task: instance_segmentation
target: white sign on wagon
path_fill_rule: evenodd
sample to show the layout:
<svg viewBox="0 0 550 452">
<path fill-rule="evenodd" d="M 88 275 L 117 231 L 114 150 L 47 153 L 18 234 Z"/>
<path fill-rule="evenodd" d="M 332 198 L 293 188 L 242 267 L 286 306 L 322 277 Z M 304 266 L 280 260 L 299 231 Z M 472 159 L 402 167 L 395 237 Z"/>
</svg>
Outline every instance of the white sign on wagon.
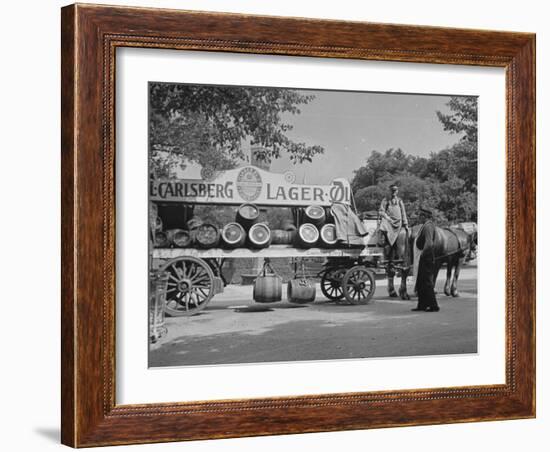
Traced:
<svg viewBox="0 0 550 452">
<path fill-rule="evenodd" d="M 350 186 L 348 181 L 343 178 L 334 179 L 329 185 L 318 185 L 298 184 L 293 182 L 293 174 L 289 172 L 281 174 L 269 172 L 253 166 L 245 166 L 237 169 L 221 172 L 210 180 L 198 179 L 171 179 L 150 181 L 150 200 L 160 202 L 210 203 L 215 204 L 238 204 L 251 202 L 262 205 L 299 206 L 317 205 L 328 206 L 335 202 L 350 204 Z"/>
</svg>

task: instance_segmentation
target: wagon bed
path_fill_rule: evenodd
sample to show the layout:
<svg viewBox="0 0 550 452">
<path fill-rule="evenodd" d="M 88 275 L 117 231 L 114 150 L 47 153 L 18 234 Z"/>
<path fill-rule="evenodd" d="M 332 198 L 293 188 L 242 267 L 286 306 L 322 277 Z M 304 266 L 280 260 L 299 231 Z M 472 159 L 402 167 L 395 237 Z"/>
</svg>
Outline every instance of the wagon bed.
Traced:
<svg viewBox="0 0 550 452">
<path fill-rule="evenodd" d="M 205 249 L 191 248 L 157 248 L 153 250 L 153 259 L 172 259 L 181 257 L 214 258 L 257 258 L 300 257 L 304 258 L 327 257 L 343 257 L 370 258 L 374 259 L 383 257 L 383 248 L 375 246 L 368 246 L 364 248 L 298 248 L 291 245 L 272 245 L 267 248 L 261 249 L 239 248 L 233 250 L 218 248 Z"/>
</svg>

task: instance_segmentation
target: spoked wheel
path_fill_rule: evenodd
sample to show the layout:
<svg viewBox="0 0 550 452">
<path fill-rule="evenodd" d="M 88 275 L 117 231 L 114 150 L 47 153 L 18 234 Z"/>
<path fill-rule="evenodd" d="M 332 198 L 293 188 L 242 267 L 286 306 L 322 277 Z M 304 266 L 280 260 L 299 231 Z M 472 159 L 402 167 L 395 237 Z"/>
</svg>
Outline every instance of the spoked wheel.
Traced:
<svg viewBox="0 0 550 452">
<path fill-rule="evenodd" d="M 343 295 L 348 303 L 356 305 L 363 304 L 367 304 L 370 302 L 375 291 L 376 285 L 374 275 L 365 266 L 359 265 L 351 268 L 345 273 L 342 282 Z"/>
<path fill-rule="evenodd" d="M 342 279 L 346 269 L 336 268 L 332 268 L 334 269 L 329 269 L 322 274 L 320 285 L 322 294 L 327 298 L 332 301 L 337 301 L 343 299 L 344 295 L 342 287 Z"/>
<path fill-rule="evenodd" d="M 214 278 L 213 271 L 207 263 L 200 259 L 192 257 L 182 257 L 170 261 L 163 266 L 161 270 L 168 272 L 169 276 L 167 287 L 165 311 L 167 315 L 175 317 L 180 316 L 190 316 L 195 314 L 204 308 L 212 298 L 214 294 L 213 282 Z"/>
</svg>

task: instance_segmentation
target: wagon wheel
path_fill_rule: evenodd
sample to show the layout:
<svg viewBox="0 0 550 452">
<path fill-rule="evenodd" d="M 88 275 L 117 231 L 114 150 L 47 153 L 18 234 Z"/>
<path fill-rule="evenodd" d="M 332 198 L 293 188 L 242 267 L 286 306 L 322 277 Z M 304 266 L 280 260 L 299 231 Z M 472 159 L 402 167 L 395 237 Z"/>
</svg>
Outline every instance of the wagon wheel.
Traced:
<svg viewBox="0 0 550 452">
<path fill-rule="evenodd" d="M 346 300 L 351 304 L 357 305 L 360 304 L 367 304 L 370 302 L 375 291 L 376 286 L 374 274 L 364 266 L 358 265 L 347 270 L 343 278 L 342 283 L 343 293 Z"/>
<path fill-rule="evenodd" d="M 208 264 L 202 260 L 194 257 L 182 257 L 170 261 L 163 266 L 160 270 L 168 272 L 169 276 L 167 287 L 165 310 L 166 314 L 173 317 L 194 315 L 205 307 L 212 298 L 214 294 L 213 285 L 214 275 L 212 270 Z"/>
<path fill-rule="evenodd" d="M 342 280 L 345 270 L 340 268 L 332 268 L 334 269 L 329 269 L 323 272 L 321 279 L 320 286 L 322 294 L 327 298 L 332 301 L 336 301 L 341 300 L 344 296 L 342 286 Z"/>
</svg>

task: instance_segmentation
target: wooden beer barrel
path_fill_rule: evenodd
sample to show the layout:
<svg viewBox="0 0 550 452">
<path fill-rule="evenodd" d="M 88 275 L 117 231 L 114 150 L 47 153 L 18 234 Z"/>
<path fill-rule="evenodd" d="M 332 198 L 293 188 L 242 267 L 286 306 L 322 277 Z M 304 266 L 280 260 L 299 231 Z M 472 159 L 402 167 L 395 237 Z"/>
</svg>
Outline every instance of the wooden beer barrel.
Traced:
<svg viewBox="0 0 550 452">
<path fill-rule="evenodd" d="M 181 229 L 174 229 L 166 231 L 169 240 L 173 246 L 181 248 L 186 248 L 192 245 L 193 240 L 189 231 Z"/>
<path fill-rule="evenodd" d="M 258 222 L 260 214 L 260 210 L 256 205 L 249 203 L 245 203 L 240 206 L 237 210 L 236 217 L 236 222 L 239 223 L 247 232 L 251 227 L 251 226 Z"/>
<path fill-rule="evenodd" d="M 255 223 L 250 229 L 248 233 L 249 244 L 255 248 L 265 248 L 269 246 L 271 242 L 271 232 L 269 227 L 264 223 Z"/>
<path fill-rule="evenodd" d="M 253 298 L 256 302 L 263 303 L 268 303 L 281 301 L 282 297 L 282 278 L 278 275 L 275 272 L 271 266 L 269 259 L 265 259 L 264 262 L 261 274 L 255 279 L 253 290 Z M 268 269 L 272 273 L 267 273 Z"/>
<path fill-rule="evenodd" d="M 208 223 L 203 223 L 194 230 L 193 235 L 194 241 L 197 246 L 203 248 L 212 248 L 217 246 L 220 238 L 220 234 L 219 229 L 215 225 Z"/>
<path fill-rule="evenodd" d="M 223 242 L 226 247 L 231 248 L 235 248 L 242 247 L 246 240 L 247 234 L 243 227 L 239 223 L 233 222 L 235 223 L 229 223 L 224 226 L 221 233 L 221 237 Z"/>
<path fill-rule="evenodd" d="M 289 281 L 287 285 L 287 300 L 292 303 L 298 303 L 298 304 L 314 302 L 316 294 L 316 289 L 314 283 L 306 278 L 300 279 L 294 279 Z"/>
<path fill-rule="evenodd" d="M 308 206 L 303 212 L 302 223 L 310 223 L 316 226 L 320 227 L 325 223 L 326 219 L 325 210 L 322 206 L 318 206 L 314 205 L 315 206 Z"/>
<path fill-rule="evenodd" d="M 258 276 L 254 282 L 253 293 L 253 300 L 259 303 L 268 303 L 277 302 L 282 300 L 282 278 L 275 274 Z"/>
<path fill-rule="evenodd" d="M 296 236 L 296 230 L 289 230 L 275 229 L 271 231 L 272 240 L 271 243 L 274 244 L 281 244 L 288 245 L 293 244 Z"/>
<path fill-rule="evenodd" d="M 296 240 L 298 246 L 305 248 L 309 248 L 315 245 L 319 239 L 319 232 L 317 228 L 313 224 L 309 223 L 305 223 L 300 226 L 297 233 Z"/>
<path fill-rule="evenodd" d="M 166 248 L 170 246 L 170 242 L 167 233 L 162 231 L 156 231 L 154 235 L 154 246 L 157 248 Z"/>
<path fill-rule="evenodd" d="M 337 240 L 336 237 L 336 228 L 334 224 L 325 224 L 320 231 L 320 242 L 323 247 L 331 247 L 335 245 Z"/>
</svg>

